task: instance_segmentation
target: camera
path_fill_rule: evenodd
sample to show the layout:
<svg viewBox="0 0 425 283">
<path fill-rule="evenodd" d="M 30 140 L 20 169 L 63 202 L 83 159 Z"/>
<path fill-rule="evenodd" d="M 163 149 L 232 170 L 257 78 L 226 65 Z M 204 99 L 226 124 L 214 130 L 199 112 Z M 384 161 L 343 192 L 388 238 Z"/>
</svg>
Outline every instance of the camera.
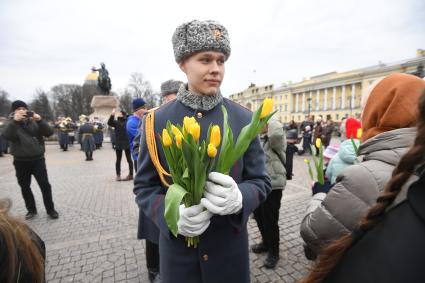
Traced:
<svg viewBox="0 0 425 283">
<path fill-rule="evenodd" d="M 34 112 L 32 111 L 27 111 L 26 113 L 26 117 L 29 118 L 33 117 L 34 116 Z"/>
</svg>

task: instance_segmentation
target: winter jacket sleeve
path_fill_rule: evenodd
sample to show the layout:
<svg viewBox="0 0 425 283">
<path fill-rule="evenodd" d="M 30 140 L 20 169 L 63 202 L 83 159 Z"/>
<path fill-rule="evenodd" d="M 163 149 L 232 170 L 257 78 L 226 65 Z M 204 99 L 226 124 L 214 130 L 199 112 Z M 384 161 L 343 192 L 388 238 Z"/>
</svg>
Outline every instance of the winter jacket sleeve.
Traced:
<svg viewBox="0 0 425 283">
<path fill-rule="evenodd" d="M 128 138 L 129 136 L 129 141 L 132 143 L 133 140 L 137 134 L 138 130 L 138 124 L 139 124 L 134 117 L 131 117 L 127 122 L 127 127 L 126 127 Z"/>
<path fill-rule="evenodd" d="M 164 202 L 166 191 L 161 185 L 161 181 L 148 153 L 145 131 L 141 131 L 140 150 L 137 160 L 138 172 L 143 172 L 143 174 L 136 174 L 134 181 L 134 189 L 133 191 L 136 196 L 136 202 L 145 215 L 152 220 L 166 238 L 170 238 L 171 233 L 165 221 L 164 214 L 165 209 Z M 147 154 L 141 154 L 140 152 L 144 152 Z"/>
<path fill-rule="evenodd" d="M 10 119 L 6 125 L 3 132 L 3 136 L 8 140 L 12 142 L 16 142 L 18 139 L 18 135 L 17 133 L 19 125 L 19 122 L 16 121 L 12 119 Z"/>
<path fill-rule="evenodd" d="M 273 150 L 281 155 L 284 158 L 285 164 L 286 162 L 285 154 L 286 150 L 286 139 L 284 131 L 282 125 L 277 121 L 273 120 L 269 122 L 268 127 L 268 133 L 267 133 L 269 141 L 270 146 Z"/>
<path fill-rule="evenodd" d="M 36 122 L 38 127 L 38 134 L 45 137 L 49 137 L 49 136 L 53 135 L 54 132 L 52 127 L 44 120 L 41 120 Z"/>
<path fill-rule="evenodd" d="M 114 115 L 110 115 L 110 116 L 107 122 L 108 126 L 112 127 L 116 127 L 114 117 Z"/>
<path fill-rule="evenodd" d="M 379 189 L 384 185 L 378 184 L 381 180 L 377 179 L 370 169 L 360 164 L 347 168 L 343 173 L 338 176 L 336 184 L 332 188 L 327 195 L 321 193 L 315 195 L 308 206 L 306 215 L 302 220 L 300 233 L 305 242 L 317 253 L 324 247 L 332 241 L 337 239 L 343 235 L 352 232 L 357 226 L 359 221 L 366 213 L 370 206 L 374 204 L 379 193 Z"/>
</svg>

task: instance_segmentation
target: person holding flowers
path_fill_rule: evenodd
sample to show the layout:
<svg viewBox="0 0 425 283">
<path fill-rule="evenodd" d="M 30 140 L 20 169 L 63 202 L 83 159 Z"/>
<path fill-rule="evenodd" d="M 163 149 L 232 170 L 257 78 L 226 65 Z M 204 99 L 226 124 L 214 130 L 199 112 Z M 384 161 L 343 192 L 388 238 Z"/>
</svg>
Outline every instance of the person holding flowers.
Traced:
<svg viewBox="0 0 425 283">
<path fill-rule="evenodd" d="M 375 202 L 378 196 L 383 190 L 386 183 L 390 180 L 392 172 L 397 165 L 401 157 L 413 143 L 416 133 L 417 112 L 416 108 L 420 95 L 425 89 L 425 81 L 412 75 L 395 73 L 386 77 L 371 89 L 366 102 L 362 115 L 362 129 L 361 144 L 358 149 L 358 158 L 360 162 L 344 169 L 336 179 L 336 184 L 327 192 L 320 189 L 320 185 L 315 184 L 316 192 L 307 208 L 307 213 L 301 224 L 301 235 L 310 251 L 317 254 L 331 242 L 342 236 L 350 233 L 358 227 L 360 219 L 365 216 L 368 210 Z M 415 175 L 406 183 L 408 187 L 415 179 Z"/>
<path fill-rule="evenodd" d="M 234 147 L 230 146 L 232 137 L 245 136 L 253 132 L 244 128 L 255 116 L 260 125 L 265 123 L 261 120 L 270 113 L 255 114 L 222 96 L 220 92 L 220 86 L 224 78 L 225 64 L 230 55 L 230 41 L 226 28 L 217 22 L 195 20 L 178 26 L 172 38 L 175 59 L 180 68 L 186 75 L 188 82 L 180 87 L 176 99 L 149 113 L 142 123 L 146 130 L 142 132 L 140 147 L 140 152 L 149 152 L 149 154 L 139 154 L 137 174 L 134 181 L 134 191 L 138 205 L 160 230 L 159 242 L 161 282 L 250 282 L 247 225 L 249 215 L 264 201 L 271 190 L 270 180 L 265 170 L 265 157 L 258 137 L 254 136 L 252 141 L 244 141 Z M 177 203 L 177 211 L 171 210 L 172 215 L 179 216 L 176 225 L 171 228 L 165 216 L 170 210 L 166 210 L 166 193 L 179 191 L 179 184 L 201 183 L 205 175 L 205 190 L 202 195 L 195 197 L 201 202 L 189 205 L 190 199 L 184 197 L 182 203 Z M 215 139 L 211 137 L 215 124 L 221 130 L 219 135 L 215 133 Z M 272 108 L 269 102 L 261 111 L 271 112 Z M 239 150 L 245 151 L 237 160 L 232 160 L 238 155 L 233 153 Z M 184 163 L 190 169 L 180 172 Z M 194 176 L 191 171 L 196 171 L 200 173 Z M 169 162 L 178 158 L 181 162 Z"/>
</svg>

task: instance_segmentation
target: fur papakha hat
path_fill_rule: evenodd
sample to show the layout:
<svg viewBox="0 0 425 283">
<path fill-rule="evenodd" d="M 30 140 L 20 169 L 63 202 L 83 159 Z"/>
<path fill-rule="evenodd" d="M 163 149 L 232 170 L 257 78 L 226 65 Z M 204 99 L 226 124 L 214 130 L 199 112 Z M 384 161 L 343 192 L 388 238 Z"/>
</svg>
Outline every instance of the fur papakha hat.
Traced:
<svg viewBox="0 0 425 283">
<path fill-rule="evenodd" d="M 180 81 L 173 80 L 169 80 L 164 82 L 161 84 L 161 95 L 164 96 L 175 93 L 175 95 L 178 91 L 182 83 L 184 82 Z"/>
<path fill-rule="evenodd" d="M 225 27 L 214 21 L 203 21 L 193 20 L 193 21 L 185 23 L 177 27 L 172 37 L 172 41 L 175 59 L 178 64 L 195 53 L 203 51 L 216 51 L 224 53 L 227 60 L 231 52 L 229 35 Z"/>
</svg>

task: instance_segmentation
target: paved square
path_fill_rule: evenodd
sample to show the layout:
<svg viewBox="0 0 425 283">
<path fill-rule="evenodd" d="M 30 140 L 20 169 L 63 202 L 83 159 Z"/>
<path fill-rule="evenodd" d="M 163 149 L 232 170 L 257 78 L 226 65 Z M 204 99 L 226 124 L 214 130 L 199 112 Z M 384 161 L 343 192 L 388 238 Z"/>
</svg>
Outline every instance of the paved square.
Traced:
<svg viewBox="0 0 425 283">
<path fill-rule="evenodd" d="M 46 162 L 56 208 L 60 215 L 58 220 L 49 219 L 44 208 L 40 191 L 36 182 L 32 179 L 32 189 L 36 199 L 38 214 L 35 218 L 27 222 L 40 236 L 45 242 L 47 250 L 46 278 L 48 282 L 148 282 L 144 250 L 144 241 L 136 240 L 138 210 L 132 190 L 132 182 L 115 182 L 115 153 L 107 142 L 102 149 L 94 152 L 94 162 L 84 162 L 84 153 L 79 150 L 79 146 L 70 147 L 69 152 L 62 152 L 57 145 L 46 145 Z M 303 158 L 296 156 L 294 160 L 294 180 L 289 181 L 283 195 L 279 221 L 281 237 L 280 251 L 282 257 L 275 270 L 268 270 L 262 267 L 265 255 L 250 254 L 252 282 L 295 282 L 305 274 L 309 263 L 304 256 L 301 239 L 299 235 L 299 225 L 311 195 L 309 187 L 310 182 Z M 0 161 L 0 198 L 8 197 L 13 200 L 12 214 L 23 218 L 26 211 L 16 179 L 11 155 L 7 154 Z M 248 224 L 250 244 L 258 243 L 261 238 L 254 219 L 250 219 Z M 122 176 L 127 174 L 127 163 L 122 160 Z"/>
</svg>

